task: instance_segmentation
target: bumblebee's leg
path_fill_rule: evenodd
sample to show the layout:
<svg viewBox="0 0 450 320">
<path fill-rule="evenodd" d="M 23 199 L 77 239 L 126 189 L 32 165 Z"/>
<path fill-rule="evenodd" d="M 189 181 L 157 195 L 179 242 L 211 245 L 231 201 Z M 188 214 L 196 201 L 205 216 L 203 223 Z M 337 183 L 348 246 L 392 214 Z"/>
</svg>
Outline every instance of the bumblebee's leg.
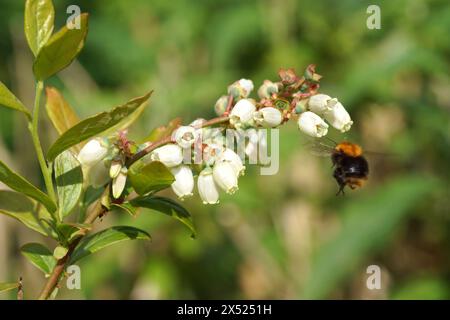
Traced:
<svg viewBox="0 0 450 320">
<path fill-rule="evenodd" d="M 344 197 L 345 193 L 344 191 L 345 185 L 344 183 L 344 185 L 340 185 L 338 192 L 337 191 L 336 196 L 339 196 L 341 193 Z"/>
</svg>

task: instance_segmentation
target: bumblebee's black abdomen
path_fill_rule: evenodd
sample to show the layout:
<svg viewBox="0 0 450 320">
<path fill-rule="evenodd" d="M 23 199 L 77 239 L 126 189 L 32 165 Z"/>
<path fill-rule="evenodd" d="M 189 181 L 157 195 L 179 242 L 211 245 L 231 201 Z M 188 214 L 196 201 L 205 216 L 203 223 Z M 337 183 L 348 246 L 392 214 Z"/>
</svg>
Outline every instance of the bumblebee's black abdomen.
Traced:
<svg viewBox="0 0 450 320">
<path fill-rule="evenodd" d="M 369 172 L 368 164 L 366 160 L 363 156 L 360 156 L 356 157 L 342 157 L 340 160 L 339 165 L 341 169 L 346 177 L 353 177 L 360 178 L 367 177 L 367 176 Z"/>
</svg>

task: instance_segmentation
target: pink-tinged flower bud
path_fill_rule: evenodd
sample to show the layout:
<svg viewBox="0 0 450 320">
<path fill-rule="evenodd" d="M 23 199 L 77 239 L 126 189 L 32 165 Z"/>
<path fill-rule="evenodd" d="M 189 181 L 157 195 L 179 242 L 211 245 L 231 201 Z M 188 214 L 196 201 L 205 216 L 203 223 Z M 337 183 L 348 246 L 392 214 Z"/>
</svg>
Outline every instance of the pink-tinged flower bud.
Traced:
<svg viewBox="0 0 450 320">
<path fill-rule="evenodd" d="M 219 201 L 219 191 L 213 177 L 213 170 L 208 167 L 201 171 L 198 178 L 197 185 L 200 197 L 204 204 L 217 204 Z"/>
<path fill-rule="evenodd" d="M 182 149 L 179 145 L 175 144 L 168 144 L 163 146 L 156 149 L 151 153 L 150 158 L 153 161 L 158 161 L 162 162 L 165 166 L 169 167 L 174 167 L 181 164 L 183 160 L 183 156 Z"/>
<path fill-rule="evenodd" d="M 319 115 L 323 115 L 326 112 L 331 110 L 331 107 L 338 101 L 335 99 L 333 99 L 329 96 L 325 94 L 317 94 L 312 96 L 311 96 L 308 101 L 308 109 L 313 112 Z"/>
<path fill-rule="evenodd" d="M 103 139 L 99 138 L 94 138 L 84 145 L 84 146 L 81 150 L 78 155 L 78 159 L 82 166 L 90 167 L 96 164 L 107 156 L 109 148 L 108 148 L 107 144 Z"/>
<path fill-rule="evenodd" d="M 340 131 L 343 132 L 349 131 L 353 123 L 351 119 L 349 114 L 340 102 L 337 102 L 332 108 L 332 109 L 324 114 L 325 119 L 335 128 Z"/>
<path fill-rule="evenodd" d="M 225 162 L 229 163 L 232 167 L 234 171 L 237 176 L 244 175 L 245 171 L 245 167 L 243 164 L 242 160 L 237 153 L 236 153 L 232 150 L 227 148 L 223 151 L 221 155 L 219 156 L 218 161 Z"/>
<path fill-rule="evenodd" d="M 230 96 L 225 95 L 223 96 L 221 96 L 217 101 L 214 107 L 215 111 L 218 116 L 220 116 L 224 114 L 228 105 L 229 97 Z"/>
<path fill-rule="evenodd" d="M 240 128 L 246 125 L 251 125 L 253 121 L 253 115 L 256 110 L 256 108 L 254 104 L 251 100 L 247 99 L 240 99 L 233 108 L 230 114 L 230 123 L 236 128 Z"/>
<path fill-rule="evenodd" d="M 238 179 L 235 170 L 232 165 L 228 162 L 216 162 L 213 168 L 213 177 L 216 184 L 223 190 L 228 194 L 232 194 L 238 190 Z"/>
<path fill-rule="evenodd" d="M 273 93 L 278 93 L 278 85 L 275 83 L 269 80 L 265 80 L 258 90 L 258 96 L 262 99 L 266 99 L 271 97 Z"/>
<path fill-rule="evenodd" d="M 175 194 L 182 200 L 188 197 L 193 195 L 194 181 L 193 175 L 192 171 L 190 167 L 186 165 L 180 165 L 182 166 L 175 167 L 171 169 L 171 173 L 172 173 L 175 179 L 171 186 Z"/>
<path fill-rule="evenodd" d="M 298 121 L 298 126 L 301 131 L 310 136 L 315 137 L 321 137 L 326 135 L 328 131 L 328 125 L 324 122 L 322 118 L 316 114 L 310 111 L 307 111 L 300 114 Z"/>
<path fill-rule="evenodd" d="M 112 190 L 113 198 L 118 199 L 121 195 L 122 194 L 126 184 L 127 178 L 127 170 L 125 167 L 121 169 L 119 173 L 113 180 L 112 186 Z"/>
<path fill-rule="evenodd" d="M 190 148 L 195 141 L 198 136 L 198 130 L 191 126 L 182 126 L 178 128 L 177 128 L 173 134 L 173 139 L 177 142 L 180 147 L 185 148 Z"/>
<path fill-rule="evenodd" d="M 246 98 L 250 95 L 251 92 L 254 88 L 253 82 L 251 80 L 245 79 L 240 79 L 228 87 L 228 94 L 233 96 L 235 99 Z"/>
<path fill-rule="evenodd" d="M 281 124 L 281 123 L 283 119 L 281 112 L 277 109 L 273 107 L 266 107 L 261 109 L 260 109 L 254 113 L 254 117 L 255 123 L 259 125 L 267 128 L 271 128 L 276 127 Z"/>
</svg>

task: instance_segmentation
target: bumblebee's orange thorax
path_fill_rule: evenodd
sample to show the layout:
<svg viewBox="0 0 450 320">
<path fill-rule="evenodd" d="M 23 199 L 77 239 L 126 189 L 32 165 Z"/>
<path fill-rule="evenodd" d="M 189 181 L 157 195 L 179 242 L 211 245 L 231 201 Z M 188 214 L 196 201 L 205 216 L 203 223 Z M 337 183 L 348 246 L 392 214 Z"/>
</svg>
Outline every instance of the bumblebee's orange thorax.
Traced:
<svg viewBox="0 0 450 320">
<path fill-rule="evenodd" d="M 348 142 L 340 142 L 335 148 L 335 149 L 337 152 L 341 152 L 349 156 L 353 157 L 357 157 L 361 155 L 362 153 L 362 149 L 359 145 Z"/>
</svg>

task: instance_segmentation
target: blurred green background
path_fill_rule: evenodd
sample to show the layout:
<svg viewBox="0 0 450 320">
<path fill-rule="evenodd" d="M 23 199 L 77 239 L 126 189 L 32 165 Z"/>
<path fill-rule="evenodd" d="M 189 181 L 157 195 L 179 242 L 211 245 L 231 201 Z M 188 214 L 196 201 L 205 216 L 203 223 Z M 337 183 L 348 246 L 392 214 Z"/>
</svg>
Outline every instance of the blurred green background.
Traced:
<svg viewBox="0 0 450 320">
<path fill-rule="evenodd" d="M 168 217 L 144 211 L 135 219 L 118 212 L 108 215 L 99 224 L 100 228 L 115 224 L 131 224 L 147 230 L 153 237 L 152 243 L 132 242 L 119 244 L 81 261 L 81 290 L 61 290 L 60 298 L 79 299 L 259 299 L 333 298 L 338 299 L 450 299 L 450 225 L 449 204 L 450 122 L 450 41 L 450 5 L 448 1 L 312 1 L 174 0 L 94 1 L 56 0 L 56 29 L 65 24 L 67 5 L 76 4 L 90 14 L 90 30 L 85 48 L 76 62 L 48 83 L 59 88 L 81 116 L 93 115 L 154 88 L 150 109 L 131 130 L 131 137 L 143 137 L 153 128 L 181 115 L 186 124 L 198 117 L 214 117 L 213 105 L 229 84 L 243 77 L 253 79 L 257 87 L 265 79 L 276 80 L 279 67 L 294 67 L 300 74 L 309 63 L 316 63 L 318 73 L 322 74 L 321 92 L 338 97 L 350 112 L 356 124 L 345 136 L 332 131 L 335 140 L 349 139 L 371 150 L 395 155 L 369 157 L 371 172 L 369 182 L 363 189 L 347 193 L 345 197 L 335 197 L 336 188 L 329 159 L 314 157 L 304 147 L 305 139 L 292 123 L 281 129 L 280 172 L 273 176 L 261 176 L 257 168 L 251 166 L 240 180 L 240 191 L 233 196 L 222 196 L 220 206 L 203 206 L 197 196 L 184 204 L 192 213 L 198 233 L 197 240 L 191 240 L 187 229 Z M 32 58 L 23 35 L 23 1 L 0 0 L 0 79 L 30 107 L 33 100 Z M 0 281 L 13 281 L 23 275 L 26 297 L 35 297 L 45 280 L 41 274 L 18 253 L 20 245 L 32 241 L 42 241 L 41 237 L 7 217 L 0 216 Z M 35 183 L 43 186 L 31 142 L 22 115 L 0 107 L 0 158 Z M 367 6 L 377 3 L 381 9 L 381 30 L 369 30 L 366 26 Z M 381 290 L 369 290 L 366 286 L 368 265 L 381 266 Z M 46 149 L 57 134 L 44 116 L 41 130 Z M 3 299 L 14 296 L 1 293 Z"/>
</svg>

